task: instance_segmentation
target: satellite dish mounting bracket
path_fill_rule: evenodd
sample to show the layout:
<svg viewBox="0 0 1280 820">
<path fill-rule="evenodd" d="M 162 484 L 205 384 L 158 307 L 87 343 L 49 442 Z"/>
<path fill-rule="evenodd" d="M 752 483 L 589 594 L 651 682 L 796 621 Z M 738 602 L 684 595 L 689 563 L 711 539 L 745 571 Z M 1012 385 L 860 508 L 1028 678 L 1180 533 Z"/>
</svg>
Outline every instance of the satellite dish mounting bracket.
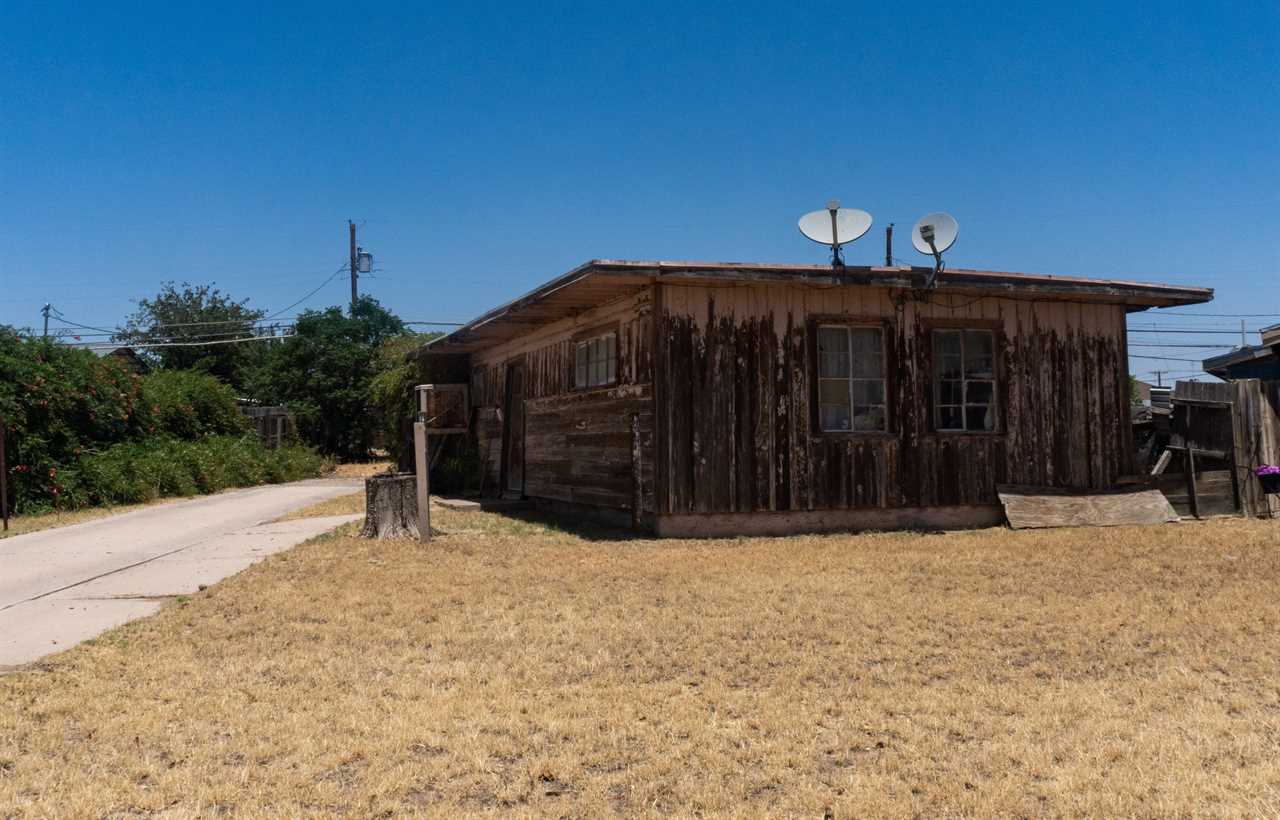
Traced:
<svg viewBox="0 0 1280 820">
<path fill-rule="evenodd" d="M 934 242 L 932 232 L 925 238 L 935 259 L 935 264 L 933 272 L 926 277 L 925 289 L 932 289 L 936 287 L 938 278 L 945 269 L 945 263 L 943 262 L 941 253 L 937 248 Z"/>
<path fill-rule="evenodd" d="M 954 244 L 958 231 L 958 226 L 953 217 L 944 213 L 932 213 L 919 220 L 913 230 L 913 243 L 917 251 L 923 254 L 932 256 L 934 260 L 933 270 L 926 274 L 923 289 L 927 291 L 936 288 L 940 277 L 946 268 L 942 255 L 946 251 Z"/>
<path fill-rule="evenodd" d="M 828 247 L 831 252 L 831 265 L 837 274 L 842 274 L 845 270 L 845 263 L 843 258 L 842 245 L 852 242 L 864 235 L 872 225 L 873 220 L 870 214 L 862 210 L 841 208 L 838 200 L 832 199 L 827 202 L 824 210 L 818 210 L 805 214 L 799 221 L 800 232 L 810 240 Z"/>
<path fill-rule="evenodd" d="M 840 245 L 838 241 L 837 216 L 837 211 L 839 206 L 837 202 L 833 201 L 828 204 L 828 210 L 830 214 L 832 226 L 832 267 L 839 269 L 843 269 L 845 265 L 842 257 Z"/>
</svg>

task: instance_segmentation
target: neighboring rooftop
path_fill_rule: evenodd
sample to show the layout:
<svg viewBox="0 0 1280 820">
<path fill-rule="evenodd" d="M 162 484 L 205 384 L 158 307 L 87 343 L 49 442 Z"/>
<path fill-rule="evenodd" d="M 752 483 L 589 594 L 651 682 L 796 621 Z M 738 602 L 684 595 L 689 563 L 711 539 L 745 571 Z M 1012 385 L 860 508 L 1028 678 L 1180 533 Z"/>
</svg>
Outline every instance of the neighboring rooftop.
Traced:
<svg viewBox="0 0 1280 820">
<path fill-rule="evenodd" d="M 700 283 L 788 283 L 800 281 L 815 285 L 840 285 L 857 284 L 905 288 L 921 287 L 933 268 L 849 266 L 839 270 L 829 265 L 794 265 L 680 261 L 636 261 L 601 259 L 589 261 L 516 299 L 486 313 L 453 332 L 426 345 L 433 350 L 463 352 L 516 337 L 529 328 L 569 316 L 637 290 L 655 281 L 680 281 Z M 938 279 L 937 289 L 942 292 L 997 296 L 1026 295 L 1126 305 L 1131 312 L 1154 308 L 1204 303 L 1213 299 L 1213 289 L 1115 280 L 948 268 Z"/>
<path fill-rule="evenodd" d="M 1263 336 L 1263 344 L 1242 347 L 1230 352 L 1202 360 L 1202 366 L 1205 371 L 1223 379 L 1242 378 L 1274 378 L 1280 375 L 1280 336 L 1272 336 L 1269 341 L 1264 329 Z"/>
</svg>

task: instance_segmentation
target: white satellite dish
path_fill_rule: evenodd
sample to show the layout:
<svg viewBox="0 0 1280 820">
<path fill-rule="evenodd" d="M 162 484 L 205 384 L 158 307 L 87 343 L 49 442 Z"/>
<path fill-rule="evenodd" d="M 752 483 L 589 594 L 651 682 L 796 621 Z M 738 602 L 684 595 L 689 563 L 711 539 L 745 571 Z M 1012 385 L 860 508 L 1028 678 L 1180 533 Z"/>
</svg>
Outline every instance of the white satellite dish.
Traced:
<svg viewBox="0 0 1280 820">
<path fill-rule="evenodd" d="M 943 253 L 953 245 L 958 235 L 958 222 L 947 213 L 937 212 L 922 217 L 915 225 L 912 232 L 912 242 L 917 251 L 924 254 L 931 255 Z M 931 234 L 928 238 L 923 234 Z"/>
<path fill-rule="evenodd" d="M 934 271 L 926 283 L 926 288 L 932 288 L 945 268 L 941 255 L 952 246 L 958 237 L 958 223 L 955 218 L 946 213 L 936 212 L 927 215 L 918 220 L 912 231 L 912 244 L 919 253 L 933 256 L 935 260 Z"/>
<path fill-rule="evenodd" d="M 808 213 L 801 217 L 798 224 L 802 234 L 812 241 L 831 247 L 833 255 L 833 264 L 842 265 L 839 249 L 843 245 L 854 241 L 866 234 L 872 226 L 873 218 L 868 212 L 858 209 L 840 208 L 837 199 L 827 203 L 827 209 Z"/>
</svg>

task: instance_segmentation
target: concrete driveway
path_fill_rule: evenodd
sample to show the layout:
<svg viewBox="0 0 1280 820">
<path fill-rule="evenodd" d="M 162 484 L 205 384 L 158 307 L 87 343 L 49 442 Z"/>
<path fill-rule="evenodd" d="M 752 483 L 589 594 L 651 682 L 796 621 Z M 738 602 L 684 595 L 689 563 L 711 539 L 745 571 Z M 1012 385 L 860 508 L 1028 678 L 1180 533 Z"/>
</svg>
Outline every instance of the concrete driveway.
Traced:
<svg viewBox="0 0 1280 820">
<path fill-rule="evenodd" d="M 125 622 L 154 613 L 168 597 L 190 593 L 237 572 L 275 552 L 281 551 L 360 516 L 337 516 L 268 523 L 292 511 L 359 490 L 362 479 L 319 479 L 286 484 L 257 487 L 155 506 L 80 524 L 0 539 L 0 671 L 66 648 Z"/>
</svg>

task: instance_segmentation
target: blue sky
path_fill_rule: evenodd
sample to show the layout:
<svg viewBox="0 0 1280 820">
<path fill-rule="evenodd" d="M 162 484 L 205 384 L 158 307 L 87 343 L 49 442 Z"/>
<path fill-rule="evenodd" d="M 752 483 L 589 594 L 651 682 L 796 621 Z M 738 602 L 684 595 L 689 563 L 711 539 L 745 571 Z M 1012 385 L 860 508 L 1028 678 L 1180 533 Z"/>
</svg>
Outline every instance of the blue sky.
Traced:
<svg viewBox="0 0 1280 820">
<path fill-rule="evenodd" d="M 928 210 L 948 210 L 962 223 L 951 265 L 1209 285 L 1220 298 L 1200 312 L 1280 314 L 1280 45 L 1280 4 L 1056 4 L 900 4 L 403 4 L 133 4 L 129 8 L 11 1 L 5 5 L 6 48 L 0 55 L 0 187 L 0 323 L 35 325 L 46 300 L 82 323 L 114 326 L 164 279 L 211 282 L 270 311 L 286 307 L 345 262 L 347 218 L 355 218 L 380 270 L 364 287 L 407 320 L 464 320 L 592 257 L 823 262 L 824 250 L 799 236 L 794 220 L 833 196 L 875 214 L 876 229 L 847 253 L 851 264 L 878 261 L 884 224 L 908 225 Z M 343 303 L 348 289 L 339 277 L 305 306 Z M 923 262 L 902 240 L 896 255 Z"/>
</svg>

